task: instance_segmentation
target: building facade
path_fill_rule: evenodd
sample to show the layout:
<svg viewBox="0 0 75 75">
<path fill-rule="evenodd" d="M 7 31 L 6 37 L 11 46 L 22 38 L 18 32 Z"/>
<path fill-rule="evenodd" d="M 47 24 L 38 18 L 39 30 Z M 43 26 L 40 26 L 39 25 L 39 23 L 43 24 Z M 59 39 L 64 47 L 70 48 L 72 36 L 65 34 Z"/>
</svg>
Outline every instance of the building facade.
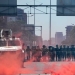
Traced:
<svg viewBox="0 0 75 75">
<path fill-rule="evenodd" d="M 40 46 L 38 47 L 42 48 L 42 43 L 43 45 L 42 41 L 42 37 L 40 36 L 36 36 L 36 46 Z"/>
<path fill-rule="evenodd" d="M 26 46 L 33 46 L 34 45 L 35 37 L 35 28 L 34 24 L 27 24 L 27 26 L 23 26 L 22 29 L 24 34 L 24 38 L 25 40 Z"/>
<path fill-rule="evenodd" d="M 26 25 L 27 25 L 27 15 L 28 14 L 24 13 L 24 10 L 19 8 L 17 8 L 17 16 L 8 16 L 7 18 L 7 22 L 17 21 L 21 21 L 22 22 Z"/>
<path fill-rule="evenodd" d="M 9 22 L 16 21 L 16 17 L 7 17 L 7 22 Z"/>
<path fill-rule="evenodd" d="M 55 46 L 55 38 L 51 38 L 51 45 L 54 46 Z"/>
<path fill-rule="evenodd" d="M 63 32 L 56 32 L 55 35 L 55 43 L 59 45 L 61 45 L 61 44 L 63 40 Z"/>
<path fill-rule="evenodd" d="M 69 39 L 70 37 L 70 33 L 72 29 L 74 26 L 69 26 L 65 27 L 66 29 L 66 39 Z"/>
</svg>

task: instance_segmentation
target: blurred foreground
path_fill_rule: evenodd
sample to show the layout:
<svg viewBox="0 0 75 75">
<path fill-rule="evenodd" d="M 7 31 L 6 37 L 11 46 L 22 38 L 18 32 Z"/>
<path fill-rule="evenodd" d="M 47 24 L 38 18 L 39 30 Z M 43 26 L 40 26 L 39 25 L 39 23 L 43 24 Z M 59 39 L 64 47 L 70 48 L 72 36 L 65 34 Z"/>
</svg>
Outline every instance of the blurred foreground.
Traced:
<svg viewBox="0 0 75 75">
<path fill-rule="evenodd" d="M 22 69 L 18 72 L 21 72 L 21 75 L 27 75 L 25 74 L 30 75 L 28 74 L 32 75 L 30 74 L 35 75 L 33 74 L 38 75 L 43 74 L 47 75 L 45 74 L 56 75 L 74 75 L 75 73 L 75 62 L 35 62 L 37 63 L 34 62 L 30 63 L 32 62 L 28 62 L 24 64 L 25 66 L 26 67 Z"/>
</svg>

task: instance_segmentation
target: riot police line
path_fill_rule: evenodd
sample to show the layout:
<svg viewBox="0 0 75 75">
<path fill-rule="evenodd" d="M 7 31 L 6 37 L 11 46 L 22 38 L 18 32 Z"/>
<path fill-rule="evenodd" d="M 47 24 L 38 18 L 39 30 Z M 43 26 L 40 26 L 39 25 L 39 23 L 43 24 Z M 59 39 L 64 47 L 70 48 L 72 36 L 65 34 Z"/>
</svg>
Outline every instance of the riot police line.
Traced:
<svg viewBox="0 0 75 75">
<path fill-rule="evenodd" d="M 69 60 L 67 61 L 71 60 L 69 61 L 75 61 L 75 49 L 74 45 L 69 46 L 63 45 L 60 46 L 56 45 L 56 47 L 50 46 L 47 48 L 44 44 L 42 48 L 38 47 L 40 46 L 35 47 L 37 46 L 33 46 L 31 49 L 28 45 L 27 48 L 25 50 L 26 56 L 26 60 L 34 59 L 33 60 L 33 62 L 41 62 L 41 60 L 43 60 L 42 58 L 44 57 L 44 62 L 46 60 L 48 60 L 49 62 L 52 61 L 64 61 Z M 46 58 L 45 59 L 45 57 L 46 57 Z"/>
</svg>

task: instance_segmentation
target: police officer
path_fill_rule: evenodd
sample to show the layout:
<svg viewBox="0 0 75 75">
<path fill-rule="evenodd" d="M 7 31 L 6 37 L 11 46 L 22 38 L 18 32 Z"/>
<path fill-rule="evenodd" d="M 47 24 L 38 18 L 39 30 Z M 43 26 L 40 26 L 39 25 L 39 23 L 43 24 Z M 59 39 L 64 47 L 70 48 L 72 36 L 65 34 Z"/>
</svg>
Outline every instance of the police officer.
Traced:
<svg viewBox="0 0 75 75">
<path fill-rule="evenodd" d="M 58 57 L 59 51 L 58 53 L 59 49 L 59 48 L 57 44 L 55 49 L 56 55 L 56 61 L 58 61 Z"/>
<path fill-rule="evenodd" d="M 71 45 L 71 51 L 72 61 L 74 61 L 75 59 L 75 50 L 74 45 Z"/>
<path fill-rule="evenodd" d="M 42 56 L 45 56 L 47 52 L 47 49 L 45 45 L 43 45 L 42 52 Z"/>
<path fill-rule="evenodd" d="M 49 54 L 52 62 L 53 60 L 54 62 L 55 54 L 54 47 L 50 46 L 49 47 Z"/>
<path fill-rule="evenodd" d="M 61 61 L 63 59 L 62 55 L 63 57 L 63 52 L 62 45 L 61 45 L 59 50 L 58 51 L 58 61 Z"/>
<path fill-rule="evenodd" d="M 29 46 L 28 45 L 26 50 L 27 56 L 27 60 L 30 60 L 30 52 L 31 50 Z"/>
<path fill-rule="evenodd" d="M 36 54 L 37 62 L 40 62 L 41 56 L 41 50 L 39 46 L 37 46 L 36 50 Z"/>
<path fill-rule="evenodd" d="M 51 50 L 52 46 L 50 46 L 48 47 L 49 51 L 48 49 L 48 55 L 50 59 L 51 62 L 52 60 L 52 54 Z"/>
<path fill-rule="evenodd" d="M 75 46 L 74 48 L 74 62 L 75 60 Z"/>
<path fill-rule="evenodd" d="M 36 56 L 37 55 L 36 46 L 32 46 L 32 54 L 33 62 L 36 62 L 37 61 Z"/>
<path fill-rule="evenodd" d="M 70 59 L 71 54 L 70 49 L 69 45 L 68 47 L 67 45 L 67 58 Z"/>
<path fill-rule="evenodd" d="M 63 54 L 63 59 L 67 60 L 66 59 L 66 51 L 67 53 L 66 49 L 66 45 L 63 45 L 63 51 L 62 56 Z"/>
</svg>

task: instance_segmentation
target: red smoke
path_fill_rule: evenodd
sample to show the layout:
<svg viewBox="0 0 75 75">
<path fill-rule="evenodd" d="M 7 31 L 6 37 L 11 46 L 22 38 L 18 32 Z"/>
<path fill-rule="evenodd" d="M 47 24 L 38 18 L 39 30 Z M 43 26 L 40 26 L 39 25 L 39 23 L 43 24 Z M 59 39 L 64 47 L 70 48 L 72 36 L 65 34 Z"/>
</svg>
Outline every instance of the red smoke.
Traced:
<svg viewBox="0 0 75 75">
<path fill-rule="evenodd" d="M 15 74 L 17 72 L 18 68 L 21 68 L 22 62 L 20 57 L 18 56 L 19 54 L 14 53 L 10 52 L 12 53 L 9 52 L 7 53 L 5 53 L 0 55 L 0 75 L 6 75 Z"/>
<path fill-rule="evenodd" d="M 21 54 L 17 53 L 7 52 L 9 53 L 0 54 L 0 75 L 11 75 L 9 74 L 13 75 L 18 73 L 19 75 L 19 73 L 26 74 L 33 74 L 37 73 L 35 72 L 38 68 L 36 65 L 36 62 L 34 62 L 35 64 L 31 63 L 34 61 L 33 56 L 30 60 L 29 59 L 25 65 L 25 68 L 22 68 L 23 59 L 22 61 L 23 58 Z M 43 56 L 40 60 L 43 65 L 44 63 L 44 68 L 42 69 L 42 73 L 45 74 L 45 73 L 53 75 L 75 75 L 75 63 L 73 62 L 69 62 L 69 63 L 65 61 L 63 62 L 65 63 L 59 62 L 49 62 L 48 58 L 50 57 L 47 56 Z M 20 33 L 15 36 L 19 37 L 23 34 L 21 33 Z M 33 55 L 37 57 L 39 54 L 34 53 L 36 54 Z M 39 69 L 41 68 L 39 65 Z"/>
<path fill-rule="evenodd" d="M 16 38 L 20 38 L 21 37 L 23 33 L 21 32 L 19 32 L 12 35 L 16 37 Z"/>
<path fill-rule="evenodd" d="M 61 62 L 56 62 L 58 63 L 55 62 L 54 64 L 54 61 L 52 65 L 52 61 L 49 65 L 49 63 L 47 63 L 44 69 L 43 73 L 51 74 L 52 75 L 75 75 L 75 63 L 73 62 L 63 62 L 65 63 Z"/>
<path fill-rule="evenodd" d="M 41 58 L 42 59 L 44 60 L 38 63 L 39 65 L 37 66 L 37 62 L 33 62 L 34 60 L 32 60 L 32 58 L 30 59 L 29 63 L 27 62 L 27 64 L 25 64 L 25 66 L 30 66 L 29 68 L 30 70 L 29 71 L 27 71 L 27 74 L 35 74 L 36 69 L 37 70 L 38 67 L 39 66 L 39 69 L 38 70 L 41 68 L 41 64 L 44 64 L 44 66 L 41 72 L 42 72 L 42 74 L 45 74 L 46 73 L 46 74 L 51 74 L 51 75 L 75 75 L 75 62 L 71 62 L 71 60 L 70 61 L 60 61 L 60 62 L 49 62 L 49 60 L 46 60 L 46 58 L 48 58 L 48 56 L 45 56 Z M 34 54 L 34 56 L 38 54 Z M 31 65 L 33 66 L 31 67 Z M 32 64 L 35 63 L 35 64 Z M 40 64 L 40 63 L 42 63 Z M 31 70 L 32 69 L 32 71 Z M 25 73 L 26 74 L 26 72 Z M 33 63 L 32 62 L 33 62 Z M 28 65 L 27 64 L 28 64 Z M 28 68 L 27 69 L 28 69 Z M 33 73 L 34 72 L 34 73 Z"/>
<path fill-rule="evenodd" d="M 41 68 L 39 65 L 37 66 L 36 63 L 38 62 L 34 62 L 35 64 L 33 64 L 33 60 L 32 58 L 28 61 L 27 62 L 26 64 L 25 62 L 25 68 L 21 68 L 22 66 L 22 59 L 18 53 L 17 54 L 13 53 L 8 53 L 10 52 L 3 54 L 0 56 L 0 75 L 11 75 L 9 74 L 13 75 L 17 73 L 20 74 L 18 73 L 27 74 L 33 74 L 37 73 L 35 72 L 38 68 L 38 67 L 39 66 L 39 69 Z M 44 66 L 42 70 L 42 73 L 45 74 L 45 73 L 55 75 L 75 75 L 75 63 L 73 62 L 68 62 L 64 61 L 64 63 L 62 62 L 51 62 L 45 61 L 47 62 L 43 61 L 45 62 L 40 62 L 38 63 L 44 64 Z"/>
</svg>

